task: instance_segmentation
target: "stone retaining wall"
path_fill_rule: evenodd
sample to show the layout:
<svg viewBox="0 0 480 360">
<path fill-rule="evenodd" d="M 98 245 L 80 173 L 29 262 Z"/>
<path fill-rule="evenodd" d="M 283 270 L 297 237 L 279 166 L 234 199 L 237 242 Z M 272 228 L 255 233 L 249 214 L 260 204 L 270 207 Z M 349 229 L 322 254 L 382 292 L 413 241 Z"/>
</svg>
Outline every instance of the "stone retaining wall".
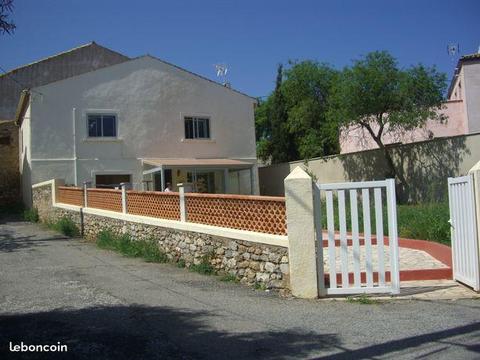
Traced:
<svg viewBox="0 0 480 360">
<path fill-rule="evenodd" d="M 95 215 L 87 213 L 53 206 L 51 185 L 33 188 L 33 204 L 39 211 L 41 221 L 54 221 L 63 216 L 69 216 L 82 231 L 83 237 L 93 241 L 102 230 L 109 230 L 117 235 L 128 234 L 135 240 L 148 240 L 157 242 L 160 249 L 173 261 L 183 260 L 187 267 L 200 263 L 206 258 L 217 271 L 235 275 L 241 283 L 251 285 L 260 284 L 268 288 L 277 289 L 284 293 L 289 292 L 289 271 L 288 248 L 223 237 L 197 232 L 186 231 L 118 219 L 112 217 Z"/>
</svg>

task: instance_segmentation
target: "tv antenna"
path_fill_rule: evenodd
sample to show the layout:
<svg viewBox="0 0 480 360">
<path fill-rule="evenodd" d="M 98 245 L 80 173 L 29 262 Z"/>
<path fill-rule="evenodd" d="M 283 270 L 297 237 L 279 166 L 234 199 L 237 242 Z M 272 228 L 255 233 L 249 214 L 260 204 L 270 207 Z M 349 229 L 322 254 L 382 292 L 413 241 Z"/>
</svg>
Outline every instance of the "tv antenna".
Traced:
<svg viewBox="0 0 480 360">
<path fill-rule="evenodd" d="M 459 44 L 457 43 L 451 43 L 447 45 L 447 52 L 453 61 L 455 57 L 459 55 L 460 49 Z"/>
<path fill-rule="evenodd" d="M 222 63 L 219 63 L 214 65 L 216 69 L 216 73 L 217 77 L 221 79 L 224 86 L 228 86 L 229 84 L 226 79 L 226 76 L 228 72 L 228 67 L 226 64 Z"/>
</svg>

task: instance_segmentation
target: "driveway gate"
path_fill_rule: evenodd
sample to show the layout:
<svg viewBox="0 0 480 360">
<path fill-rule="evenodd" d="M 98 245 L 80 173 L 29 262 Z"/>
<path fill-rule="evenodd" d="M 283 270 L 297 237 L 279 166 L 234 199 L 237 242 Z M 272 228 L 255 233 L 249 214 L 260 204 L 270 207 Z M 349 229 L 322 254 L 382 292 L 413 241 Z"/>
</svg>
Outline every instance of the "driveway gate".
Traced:
<svg viewBox="0 0 480 360">
<path fill-rule="evenodd" d="M 382 181 L 354 182 L 350 183 L 316 184 L 315 195 L 316 226 L 318 243 L 317 247 L 319 287 L 321 294 L 392 293 L 399 293 L 399 256 L 397 226 L 395 184 L 393 178 Z M 388 239 L 384 235 L 384 221 L 388 221 Z M 322 232 L 321 222 L 326 223 L 327 233 Z M 328 281 L 325 286 L 323 279 L 328 272 Z M 346 206 L 346 198 L 349 198 L 349 206 Z M 361 205 L 361 212 L 358 208 L 359 200 Z M 322 221 L 322 216 L 326 216 L 326 221 Z M 351 233 L 347 233 L 347 229 L 351 229 Z M 386 209 L 383 205 L 386 201 Z"/>
<path fill-rule="evenodd" d="M 454 279 L 467 285 L 472 287 L 476 291 L 480 290 L 479 263 L 479 249 L 476 225 L 475 202 L 473 183 L 473 175 L 468 175 L 462 177 L 448 178 L 451 233 L 453 264 L 453 273 Z"/>
</svg>

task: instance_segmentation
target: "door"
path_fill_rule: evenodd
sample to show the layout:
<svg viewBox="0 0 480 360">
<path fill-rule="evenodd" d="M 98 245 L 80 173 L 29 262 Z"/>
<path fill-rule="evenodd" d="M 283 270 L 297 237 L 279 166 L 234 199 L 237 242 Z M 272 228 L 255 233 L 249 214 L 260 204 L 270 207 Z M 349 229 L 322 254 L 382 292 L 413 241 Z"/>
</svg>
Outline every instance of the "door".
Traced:
<svg viewBox="0 0 480 360">
<path fill-rule="evenodd" d="M 468 175 L 463 177 L 451 178 L 448 179 L 449 200 L 452 250 L 453 264 L 453 273 L 454 279 L 471 287 L 476 291 L 480 291 L 479 260 L 479 249 L 476 225 L 476 220 L 475 201 L 472 175 Z"/>
</svg>

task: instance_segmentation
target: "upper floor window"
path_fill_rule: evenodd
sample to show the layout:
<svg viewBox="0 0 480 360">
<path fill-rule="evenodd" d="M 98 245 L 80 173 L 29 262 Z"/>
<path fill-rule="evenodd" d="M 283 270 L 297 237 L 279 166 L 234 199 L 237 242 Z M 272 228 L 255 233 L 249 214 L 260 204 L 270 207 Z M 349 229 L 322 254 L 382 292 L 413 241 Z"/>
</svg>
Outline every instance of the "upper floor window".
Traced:
<svg viewBox="0 0 480 360">
<path fill-rule="evenodd" d="M 184 117 L 185 125 L 185 139 L 210 139 L 210 129 L 209 118 L 201 117 Z"/>
<path fill-rule="evenodd" d="M 117 137 L 117 120 L 115 115 L 107 114 L 89 114 L 87 118 L 88 137 Z"/>
</svg>

